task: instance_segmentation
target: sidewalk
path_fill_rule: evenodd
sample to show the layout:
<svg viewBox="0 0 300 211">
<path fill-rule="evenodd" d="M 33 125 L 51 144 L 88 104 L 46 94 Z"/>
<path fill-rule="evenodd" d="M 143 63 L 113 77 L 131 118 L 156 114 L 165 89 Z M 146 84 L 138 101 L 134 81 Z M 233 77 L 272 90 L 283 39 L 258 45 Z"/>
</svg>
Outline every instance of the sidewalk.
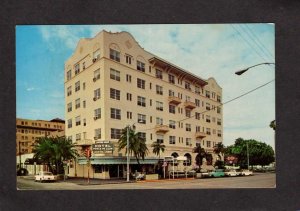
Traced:
<svg viewBox="0 0 300 211">
<path fill-rule="evenodd" d="M 88 183 L 88 179 L 86 178 L 70 178 L 70 177 L 65 180 L 59 180 L 59 182 L 64 182 L 73 183 L 79 185 L 100 185 L 111 184 L 115 184 L 128 183 L 126 180 L 126 179 L 107 179 L 98 179 L 90 178 L 89 180 L 89 184 Z M 137 181 L 133 180 L 130 180 L 129 183 L 135 183 Z"/>
</svg>

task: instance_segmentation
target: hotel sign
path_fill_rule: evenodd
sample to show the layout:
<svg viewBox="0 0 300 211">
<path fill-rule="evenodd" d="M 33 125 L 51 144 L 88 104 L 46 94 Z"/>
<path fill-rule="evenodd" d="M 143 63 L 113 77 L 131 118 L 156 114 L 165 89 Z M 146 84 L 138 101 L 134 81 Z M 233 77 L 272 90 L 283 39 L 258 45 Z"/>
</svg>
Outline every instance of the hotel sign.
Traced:
<svg viewBox="0 0 300 211">
<path fill-rule="evenodd" d="M 92 144 L 92 149 L 93 153 L 97 154 L 98 153 L 106 153 L 110 152 L 113 153 L 114 149 L 114 145 L 109 141 L 96 141 L 95 144 Z"/>
</svg>

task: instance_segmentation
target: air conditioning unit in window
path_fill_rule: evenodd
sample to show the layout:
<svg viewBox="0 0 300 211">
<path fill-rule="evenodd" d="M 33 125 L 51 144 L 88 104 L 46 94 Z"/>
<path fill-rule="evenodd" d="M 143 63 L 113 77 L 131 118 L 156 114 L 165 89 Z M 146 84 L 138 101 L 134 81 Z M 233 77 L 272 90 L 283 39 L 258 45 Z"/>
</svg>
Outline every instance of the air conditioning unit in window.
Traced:
<svg viewBox="0 0 300 211">
<path fill-rule="evenodd" d="M 93 81 L 93 82 L 97 82 L 95 81 L 97 80 L 94 76 Z"/>
</svg>

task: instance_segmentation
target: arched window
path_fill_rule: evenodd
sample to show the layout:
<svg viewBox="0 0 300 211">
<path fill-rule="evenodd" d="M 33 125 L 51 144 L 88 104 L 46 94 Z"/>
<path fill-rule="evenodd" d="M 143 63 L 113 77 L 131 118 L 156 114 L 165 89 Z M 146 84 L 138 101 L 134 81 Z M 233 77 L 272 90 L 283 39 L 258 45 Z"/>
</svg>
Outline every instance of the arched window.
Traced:
<svg viewBox="0 0 300 211">
<path fill-rule="evenodd" d="M 184 166 L 190 166 L 191 164 L 191 159 L 192 159 L 190 154 L 188 153 L 187 152 L 184 156 L 188 159 L 185 161 L 184 162 Z"/>
<path fill-rule="evenodd" d="M 179 156 L 177 152 L 174 152 L 170 155 L 173 156 L 175 158 L 177 158 Z"/>
</svg>

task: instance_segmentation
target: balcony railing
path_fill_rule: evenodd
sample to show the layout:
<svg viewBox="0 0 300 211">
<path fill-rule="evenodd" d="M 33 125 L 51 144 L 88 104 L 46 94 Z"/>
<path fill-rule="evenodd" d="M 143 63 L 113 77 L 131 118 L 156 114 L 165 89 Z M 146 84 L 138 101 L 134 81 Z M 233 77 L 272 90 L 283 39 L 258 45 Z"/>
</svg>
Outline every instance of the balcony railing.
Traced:
<svg viewBox="0 0 300 211">
<path fill-rule="evenodd" d="M 192 102 L 188 101 L 187 100 L 184 104 L 185 108 L 192 109 L 196 108 L 196 104 Z"/>
<path fill-rule="evenodd" d="M 155 130 L 157 133 L 162 132 L 160 133 L 165 133 L 169 131 L 169 129 L 168 125 L 157 125 L 155 126 Z"/>
<path fill-rule="evenodd" d="M 196 138 L 202 138 L 206 137 L 206 134 L 203 132 L 196 132 L 195 135 Z"/>
<path fill-rule="evenodd" d="M 169 103 L 178 105 L 179 104 L 181 103 L 181 99 L 177 97 L 173 96 L 169 96 Z"/>
</svg>

